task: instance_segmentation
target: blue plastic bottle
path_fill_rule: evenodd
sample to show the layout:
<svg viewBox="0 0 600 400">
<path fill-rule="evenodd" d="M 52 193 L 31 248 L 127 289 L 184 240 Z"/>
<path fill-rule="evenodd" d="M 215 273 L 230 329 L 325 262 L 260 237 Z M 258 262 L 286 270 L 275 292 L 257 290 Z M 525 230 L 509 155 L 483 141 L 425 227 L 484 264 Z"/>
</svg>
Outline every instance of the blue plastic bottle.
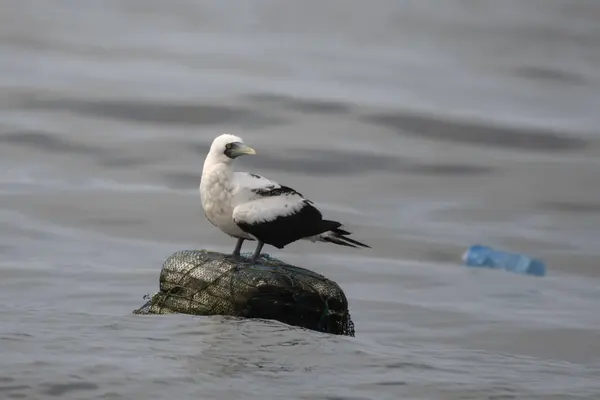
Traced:
<svg viewBox="0 0 600 400">
<path fill-rule="evenodd" d="M 542 261 L 516 253 L 512 253 L 480 245 L 473 245 L 462 255 L 465 266 L 490 268 L 495 269 L 503 269 L 515 273 L 532 275 L 537 276 L 544 276 L 546 271 L 545 265 Z"/>
</svg>

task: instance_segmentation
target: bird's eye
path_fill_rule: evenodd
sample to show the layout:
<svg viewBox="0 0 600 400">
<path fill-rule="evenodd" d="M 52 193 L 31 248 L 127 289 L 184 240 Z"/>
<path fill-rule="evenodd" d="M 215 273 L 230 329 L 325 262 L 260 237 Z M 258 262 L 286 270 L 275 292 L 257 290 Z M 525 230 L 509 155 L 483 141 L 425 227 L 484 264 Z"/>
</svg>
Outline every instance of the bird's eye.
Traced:
<svg viewBox="0 0 600 400">
<path fill-rule="evenodd" d="M 232 144 L 231 143 L 227 143 L 229 144 L 226 144 L 226 149 L 231 149 L 232 148 Z"/>
</svg>

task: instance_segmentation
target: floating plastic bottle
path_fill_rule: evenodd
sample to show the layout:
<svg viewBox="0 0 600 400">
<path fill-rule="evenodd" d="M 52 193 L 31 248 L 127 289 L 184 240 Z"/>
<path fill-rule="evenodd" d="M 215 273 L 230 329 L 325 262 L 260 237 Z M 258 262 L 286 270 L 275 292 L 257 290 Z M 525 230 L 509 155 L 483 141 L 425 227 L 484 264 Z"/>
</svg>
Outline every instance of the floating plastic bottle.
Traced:
<svg viewBox="0 0 600 400">
<path fill-rule="evenodd" d="M 481 245 L 473 245 L 467 249 L 462 258 L 466 266 L 487 268 L 496 269 L 501 269 L 516 273 L 538 276 L 544 276 L 546 271 L 545 263 L 537 259 L 528 257 L 521 254 L 508 252 Z"/>
</svg>

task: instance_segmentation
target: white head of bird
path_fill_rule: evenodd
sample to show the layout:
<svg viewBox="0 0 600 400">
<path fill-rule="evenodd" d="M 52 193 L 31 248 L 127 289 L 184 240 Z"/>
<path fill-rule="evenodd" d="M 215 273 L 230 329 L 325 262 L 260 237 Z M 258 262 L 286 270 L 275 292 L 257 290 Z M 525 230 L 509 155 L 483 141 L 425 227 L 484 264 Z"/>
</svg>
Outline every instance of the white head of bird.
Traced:
<svg viewBox="0 0 600 400">
<path fill-rule="evenodd" d="M 217 163 L 232 164 L 233 160 L 242 155 L 252 155 L 256 154 L 255 150 L 243 143 L 243 140 L 237 136 L 229 134 L 222 134 L 214 139 L 210 148 L 207 159 L 210 159 L 211 163 Z"/>
</svg>

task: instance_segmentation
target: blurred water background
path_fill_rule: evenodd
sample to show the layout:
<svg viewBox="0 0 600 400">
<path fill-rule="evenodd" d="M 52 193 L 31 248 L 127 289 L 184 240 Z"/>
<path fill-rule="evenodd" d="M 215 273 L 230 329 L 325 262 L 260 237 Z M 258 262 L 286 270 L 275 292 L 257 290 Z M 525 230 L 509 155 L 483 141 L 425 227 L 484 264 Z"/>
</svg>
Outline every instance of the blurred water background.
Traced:
<svg viewBox="0 0 600 400">
<path fill-rule="evenodd" d="M 342 1 L 46 0 L 1 0 L 0 13 L 0 399 L 351 399 L 600 399 L 600 136 L 600 2 L 592 0 L 406 0 Z M 268 253 L 326 275 L 345 288 L 356 327 L 356 338 L 335 337 L 268 322 L 184 316 L 134 316 L 130 312 L 143 304 L 142 295 L 156 291 L 161 262 L 174 251 L 191 247 L 231 252 L 234 244 L 205 220 L 197 191 L 204 156 L 213 137 L 223 132 L 241 135 L 259 154 L 239 161 L 238 168 L 252 170 L 291 186 L 321 205 L 327 215 L 340 220 L 373 250 L 359 251 L 322 244 L 294 243 L 282 251 L 266 247 Z M 549 268 L 545 278 L 526 277 L 499 271 L 473 270 L 460 266 L 462 251 L 475 242 L 518 251 L 543 259 Z"/>
</svg>

